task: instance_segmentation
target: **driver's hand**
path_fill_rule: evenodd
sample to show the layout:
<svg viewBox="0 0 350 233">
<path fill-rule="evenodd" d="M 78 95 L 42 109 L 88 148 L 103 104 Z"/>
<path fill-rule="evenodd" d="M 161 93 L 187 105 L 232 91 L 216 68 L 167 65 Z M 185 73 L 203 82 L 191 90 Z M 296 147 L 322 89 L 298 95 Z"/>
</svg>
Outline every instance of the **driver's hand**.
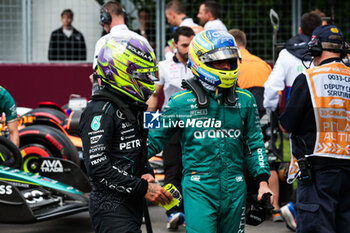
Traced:
<svg viewBox="0 0 350 233">
<path fill-rule="evenodd" d="M 155 179 L 154 178 L 151 174 L 144 174 L 140 177 L 143 179 L 144 179 L 149 183 L 155 183 Z"/>
<path fill-rule="evenodd" d="M 145 198 L 150 201 L 154 203 L 154 204 L 158 204 L 159 203 L 163 205 L 168 204 L 171 202 L 172 198 L 171 194 L 158 184 L 150 183 L 148 183 L 148 189 L 146 195 L 145 193 Z"/>
<path fill-rule="evenodd" d="M 273 198 L 274 200 L 275 195 L 270 188 L 267 182 L 265 181 L 263 181 L 259 183 L 259 187 L 257 199 L 260 200 L 261 200 L 262 196 L 264 196 L 262 195 L 266 193 L 270 193 L 273 195 L 270 197 L 270 201 L 271 205 L 273 202 Z"/>
</svg>

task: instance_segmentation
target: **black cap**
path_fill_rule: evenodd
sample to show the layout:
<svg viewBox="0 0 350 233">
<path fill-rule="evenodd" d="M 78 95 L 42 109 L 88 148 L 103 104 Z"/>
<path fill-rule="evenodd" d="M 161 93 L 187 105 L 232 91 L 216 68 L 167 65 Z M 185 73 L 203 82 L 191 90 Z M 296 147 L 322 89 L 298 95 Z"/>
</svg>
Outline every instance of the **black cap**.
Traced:
<svg viewBox="0 0 350 233">
<path fill-rule="evenodd" d="M 313 40 L 316 36 L 322 44 L 323 41 L 324 42 L 328 42 L 338 44 L 342 44 L 343 42 L 343 35 L 339 28 L 333 25 L 326 25 L 324 26 L 320 26 L 315 29 L 312 34 L 312 38 Z"/>
</svg>

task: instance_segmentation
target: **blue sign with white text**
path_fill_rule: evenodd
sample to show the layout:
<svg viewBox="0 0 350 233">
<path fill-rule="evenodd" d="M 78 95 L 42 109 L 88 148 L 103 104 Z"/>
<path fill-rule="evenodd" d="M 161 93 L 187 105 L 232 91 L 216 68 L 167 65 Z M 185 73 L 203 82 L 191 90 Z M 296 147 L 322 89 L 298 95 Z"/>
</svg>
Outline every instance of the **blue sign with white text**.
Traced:
<svg viewBox="0 0 350 233">
<path fill-rule="evenodd" d="M 161 114 L 158 110 L 155 112 L 144 112 L 144 120 L 143 125 L 145 129 L 151 129 L 160 128 L 161 126 Z"/>
</svg>

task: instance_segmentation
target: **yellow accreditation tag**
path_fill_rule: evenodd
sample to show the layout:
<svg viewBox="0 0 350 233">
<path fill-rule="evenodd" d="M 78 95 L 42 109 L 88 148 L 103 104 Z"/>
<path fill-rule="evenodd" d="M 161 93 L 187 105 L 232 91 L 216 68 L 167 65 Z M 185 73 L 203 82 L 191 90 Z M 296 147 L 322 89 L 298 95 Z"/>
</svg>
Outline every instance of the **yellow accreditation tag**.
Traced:
<svg viewBox="0 0 350 233">
<path fill-rule="evenodd" d="M 159 203 L 158 205 L 165 208 L 167 210 L 169 210 L 175 206 L 179 206 L 180 202 L 182 199 L 182 197 L 180 191 L 173 185 L 169 183 L 170 184 L 166 184 L 163 188 L 171 194 L 173 198 L 171 202 L 168 204 L 163 205 Z"/>
</svg>

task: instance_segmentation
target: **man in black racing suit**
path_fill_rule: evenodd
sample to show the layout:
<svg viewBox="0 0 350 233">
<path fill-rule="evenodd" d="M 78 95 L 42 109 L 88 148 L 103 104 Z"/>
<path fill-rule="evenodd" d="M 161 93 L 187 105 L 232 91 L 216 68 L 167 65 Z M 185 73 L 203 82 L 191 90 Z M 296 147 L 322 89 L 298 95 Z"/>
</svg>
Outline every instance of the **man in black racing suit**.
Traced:
<svg viewBox="0 0 350 233">
<path fill-rule="evenodd" d="M 147 159 L 146 141 L 148 132 L 142 128 L 143 113 L 147 108 L 145 102 L 155 89 L 153 81 L 157 76 L 157 70 L 154 52 L 151 47 L 135 38 L 113 37 L 103 46 L 98 59 L 98 72 L 102 80 L 104 87 L 93 95 L 82 115 L 80 123 L 80 131 L 83 144 L 84 161 L 92 188 L 90 196 L 89 210 L 93 226 L 96 232 L 141 232 L 142 215 L 143 211 L 143 197 L 153 202 L 163 204 L 171 202 L 171 195 L 159 185 L 155 183 Z M 128 68 L 125 74 L 125 64 Z"/>
</svg>

